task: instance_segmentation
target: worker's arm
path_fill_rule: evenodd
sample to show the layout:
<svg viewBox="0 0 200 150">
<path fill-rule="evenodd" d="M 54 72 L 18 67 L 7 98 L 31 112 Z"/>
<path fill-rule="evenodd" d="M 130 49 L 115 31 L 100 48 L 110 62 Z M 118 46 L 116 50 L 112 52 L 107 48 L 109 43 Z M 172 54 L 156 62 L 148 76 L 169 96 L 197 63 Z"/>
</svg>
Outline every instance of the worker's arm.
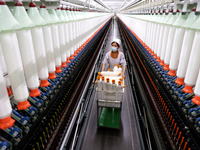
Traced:
<svg viewBox="0 0 200 150">
<path fill-rule="evenodd" d="M 120 64 L 123 66 L 122 71 L 122 77 L 125 78 L 126 64 L 126 62 L 124 54 L 122 52 L 121 61 L 120 59 Z"/>
<path fill-rule="evenodd" d="M 125 76 L 126 66 L 123 66 L 123 68 L 122 77 L 125 78 Z"/>
<path fill-rule="evenodd" d="M 105 70 L 105 66 L 107 65 L 103 64 L 102 63 L 102 67 L 101 71 L 104 71 Z"/>
</svg>

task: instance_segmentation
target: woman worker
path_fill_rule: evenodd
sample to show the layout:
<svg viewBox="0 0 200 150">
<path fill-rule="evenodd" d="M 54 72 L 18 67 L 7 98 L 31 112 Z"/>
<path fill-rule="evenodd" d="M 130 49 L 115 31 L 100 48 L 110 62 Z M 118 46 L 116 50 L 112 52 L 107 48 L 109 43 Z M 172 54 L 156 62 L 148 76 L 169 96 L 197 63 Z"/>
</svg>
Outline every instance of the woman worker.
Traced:
<svg viewBox="0 0 200 150">
<path fill-rule="evenodd" d="M 109 69 L 110 68 L 113 69 L 116 63 L 119 67 L 119 65 L 123 66 L 122 69 L 122 77 L 125 78 L 126 62 L 124 55 L 121 51 L 119 51 L 120 46 L 121 42 L 120 39 L 115 38 L 112 42 L 111 44 L 112 48 L 111 46 L 111 51 L 107 52 L 103 61 L 102 70 L 100 71 L 104 71 L 107 64 Z"/>
</svg>

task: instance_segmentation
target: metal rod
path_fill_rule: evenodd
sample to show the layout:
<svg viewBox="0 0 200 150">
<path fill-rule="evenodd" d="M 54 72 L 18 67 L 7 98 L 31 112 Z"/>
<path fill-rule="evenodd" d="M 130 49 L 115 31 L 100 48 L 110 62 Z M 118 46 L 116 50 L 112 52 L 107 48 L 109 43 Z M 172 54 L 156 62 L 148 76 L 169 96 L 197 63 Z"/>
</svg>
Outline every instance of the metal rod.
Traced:
<svg viewBox="0 0 200 150">
<path fill-rule="evenodd" d="M 147 120 L 145 108 L 143 107 L 144 116 L 146 125 L 146 128 L 148 140 L 149 150 L 152 150 L 151 142 L 149 132 Z"/>
<path fill-rule="evenodd" d="M 77 123 L 77 124 L 74 137 L 73 140 L 72 146 L 71 149 L 72 150 L 74 149 L 74 146 L 76 141 L 76 137 L 78 130 L 80 120 L 82 113 L 81 114 L 83 107 L 83 102 L 82 100 L 81 107 L 78 120 Z"/>
</svg>

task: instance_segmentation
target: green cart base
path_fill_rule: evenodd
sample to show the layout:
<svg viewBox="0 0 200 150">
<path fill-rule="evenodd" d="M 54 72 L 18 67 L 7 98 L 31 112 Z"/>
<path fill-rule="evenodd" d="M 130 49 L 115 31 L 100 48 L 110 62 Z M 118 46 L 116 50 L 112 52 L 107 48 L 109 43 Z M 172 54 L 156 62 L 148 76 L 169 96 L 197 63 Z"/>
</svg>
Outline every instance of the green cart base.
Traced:
<svg viewBox="0 0 200 150">
<path fill-rule="evenodd" d="M 119 129 L 120 127 L 120 108 L 102 108 L 98 123 L 98 126 L 101 127 L 114 128 Z"/>
</svg>

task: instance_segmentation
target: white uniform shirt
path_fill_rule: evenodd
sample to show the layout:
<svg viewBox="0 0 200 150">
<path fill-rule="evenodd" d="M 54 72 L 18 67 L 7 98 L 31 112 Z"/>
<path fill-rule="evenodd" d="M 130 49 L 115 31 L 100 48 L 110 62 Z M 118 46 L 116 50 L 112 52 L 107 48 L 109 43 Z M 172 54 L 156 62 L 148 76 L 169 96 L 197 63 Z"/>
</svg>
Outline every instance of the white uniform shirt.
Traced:
<svg viewBox="0 0 200 150">
<path fill-rule="evenodd" d="M 118 54 L 116 58 L 113 58 L 112 53 L 112 51 L 110 51 L 106 53 L 105 58 L 104 56 L 103 64 L 108 65 L 109 70 L 110 69 L 113 69 L 116 63 L 118 66 L 120 65 L 123 66 L 126 66 L 126 61 L 123 53 L 119 51 L 118 50 Z"/>
</svg>

